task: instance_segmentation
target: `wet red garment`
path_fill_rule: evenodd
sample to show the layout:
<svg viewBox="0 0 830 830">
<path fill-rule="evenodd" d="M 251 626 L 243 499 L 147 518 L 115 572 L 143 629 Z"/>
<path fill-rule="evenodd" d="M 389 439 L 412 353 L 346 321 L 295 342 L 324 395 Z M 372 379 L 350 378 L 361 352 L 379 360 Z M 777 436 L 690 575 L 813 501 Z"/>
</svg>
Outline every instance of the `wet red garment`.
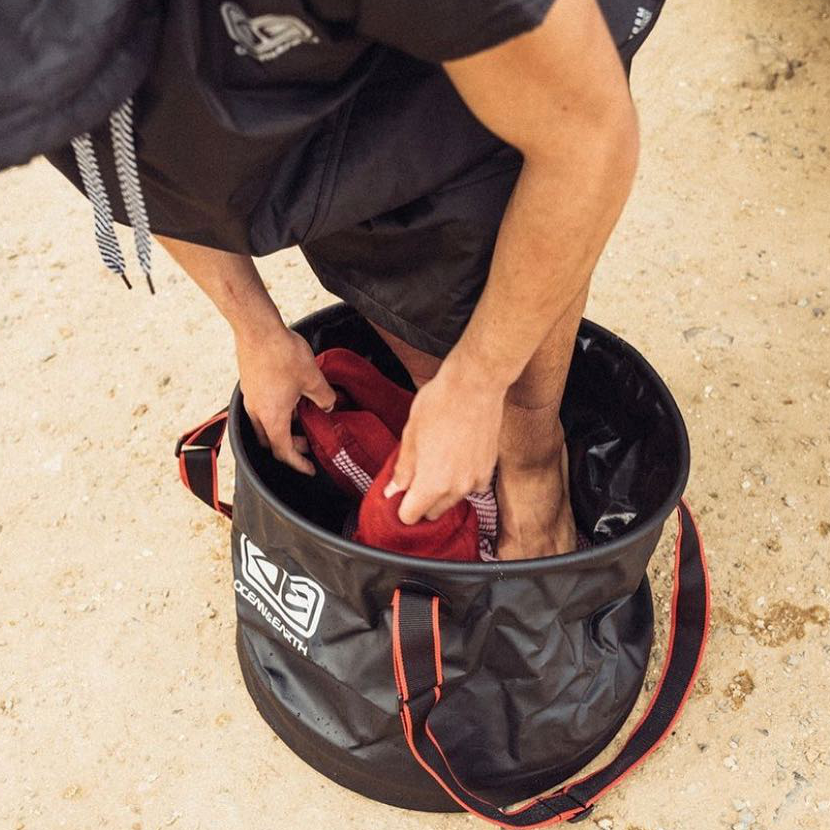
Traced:
<svg viewBox="0 0 830 830">
<path fill-rule="evenodd" d="M 397 448 L 389 457 L 361 503 L 358 515 L 357 531 L 354 536 L 355 541 L 375 547 L 428 558 L 462 561 L 480 561 L 479 546 L 479 525 L 475 509 L 469 500 L 464 498 L 434 521 L 422 520 L 411 526 L 404 525 L 398 517 L 398 510 L 405 494 L 400 492 L 389 498 L 383 496 L 383 490 L 392 478 L 398 453 Z"/>
<path fill-rule="evenodd" d="M 401 436 L 414 395 L 391 381 L 369 362 L 349 350 L 337 348 L 325 351 L 316 358 L 319 367 L 337 395 L 334 411 L 326 413 L 305 397 L 298 403 L 298 416 L 311 448 L 319 463 L 344 492 L 361 498 L 354 539 L 366 545 L 421 557 L 462 561 L 480 561 L 480 513 L 473 501 L 464 498 L 435 521 L 422 520 L 413 525 L 402 524 L 397 514 L 404 492 L 387 499 L 382 493 L 393 473 Z M 492 504 L 484 497 L 493 514 L 493 533 L 495 529 L 495 501 L 491 492 Z"/>
</svg>

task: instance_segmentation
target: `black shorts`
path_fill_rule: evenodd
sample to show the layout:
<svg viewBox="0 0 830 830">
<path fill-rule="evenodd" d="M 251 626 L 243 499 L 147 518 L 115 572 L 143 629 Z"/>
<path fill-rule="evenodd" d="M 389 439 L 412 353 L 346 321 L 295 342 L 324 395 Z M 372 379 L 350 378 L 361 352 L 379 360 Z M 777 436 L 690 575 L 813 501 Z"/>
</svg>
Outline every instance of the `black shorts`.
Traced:
<svg viewBox="0 0 830 830">
<path fill-rule="evenodd" d="M 553 0 L 437 0 L 390 4 L 384 0 L 362 0 L 355 25 L 333 19 L 351 5 L 335 0 L 245 0 L 245 4 L 194 4 L 185 0 L 171 0 L 154 68 L 135 96 L 135 126 L 139 174 L 153 232 L 217 248 L 260 256 L 298 244 L 323 285 L 373 321 L 419 349 L 442 358 L 460 337 L 486 282 L 497 233 L 522 163 L 521 154 L 488 131 L 467 109 L 439 62 L 497 43 L 538 23 Z M 599 0 L 625 68 L 654 25 L 663 0 Z M 126 222 L 106 123 L 90 132 L 116 220 Z M 263 40 L 290 19 L 304 37 L 260 55 Z M 80 189 L 81 181 L 71 148 L 64 147 L 47 156 Z"/>
<path fill-rule="evenodd" d="M 397 68 L 391 52 L 388 66 L 358 94 L 348 118 L 339 153 L 330 154 L 314 221 L 300 246 L 315 274 L 328 290 L 354 306 L 362 314 L 415 347 L 439 357 L 444 357 L 460 336 L 484 286 L 502 216 L 522 164 L 522 156 L 483 127 L 469 112 L 444 74 L 431 71 L 415 75 L 405 61 Z"/>
<path fill-rule="evenodd" d="M 391 65 L 358 94 L 349 118 L 342 149 L 325 173 L 317 213 L 301 248 L 316 276 L 327 290 L 351 304 L 364 316 L 418 349 L 443 358 L 462 335 L 486 282 L 500 223 L 522 165 L 522 155 L 484 128 L 467 110 L 442 72 L 414 79 L 408 66 L 398 71 Z M 605 13 L 628 73 L 633 55 L 650 32 L 662 5 L 652 2 L 648 19 L 638 37 L 623 36 L 630 17 L 644 8 L 634 3 L 609 0 Z"/>
<path fill-rule="evenodd" d="M 301 247 L 313 271 L 326 289 L 348 302 L 368 318 L 416 348 L 443 358 L 461 335 L 483 289 L 504 210 L 520 170 L 521 158 L 507 147 L 424 196 L 375 217 L 304 243 Z"/>
</svg>

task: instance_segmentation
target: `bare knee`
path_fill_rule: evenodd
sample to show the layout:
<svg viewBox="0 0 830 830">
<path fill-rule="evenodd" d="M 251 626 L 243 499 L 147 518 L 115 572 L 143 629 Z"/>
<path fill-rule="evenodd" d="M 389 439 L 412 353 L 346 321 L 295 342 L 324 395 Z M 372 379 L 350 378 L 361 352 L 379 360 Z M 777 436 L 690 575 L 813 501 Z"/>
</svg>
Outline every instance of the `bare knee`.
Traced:
<svg viewBox="0 0 830 830">
<path fill-rule="evenodd" d="M 370 320 L 368 321 L 395 354 L 407 370 L 415 386 L 419 388 L 434 377 L 440 367 L 442 360 L 410 345 L 400 338 L 384 329 L 379 325 Z"/>
</svg>

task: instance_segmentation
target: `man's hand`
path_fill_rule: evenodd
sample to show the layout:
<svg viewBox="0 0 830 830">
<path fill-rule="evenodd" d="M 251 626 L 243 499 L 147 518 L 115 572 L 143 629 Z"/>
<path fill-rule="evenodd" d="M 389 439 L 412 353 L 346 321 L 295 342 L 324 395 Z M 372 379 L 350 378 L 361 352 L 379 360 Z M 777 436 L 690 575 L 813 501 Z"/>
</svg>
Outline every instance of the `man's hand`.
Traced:
<svg viewBox="0 0 830 830">
<path fill-rule="evenodd" d="M 401 490 L 407 490 L 399 509 L 399 518 L 406 524 L 413 524 L 422 518 L 435 519 L 469 493 L 486 490 L 490 484 L 497 457 L 499 436 L 506 388 L 492 383 L 487 377 L 466 375 L 458 372 L 456 364 L 448 359 L 442 365 L 435 377 L 422 386 L 413 400 L 408 421 L 403 432 L 400 452 L 392 481 L 385 491 L 387 497 Z"/>
<path fill-rule="evenodd" d="M 303 395 L 325 410 L 331 410 L 335 401 L 335 393 L 325 379 L 314 358 L 313 352 L 305 339 L 281 324 L 273 326 L 271 333 L 246 333 L 244 327 L 236 332 L 237 354 L 244 405 L 260 444 L 270 448 L 275 457 L 301 472 L 311 475 L 315 473 L 314 465 L 302 454 L 309 451 L 306 437 L 291 435 L 291 423 L 296 405 Z"/>
<path fill-rule="evenodd" d="M 314 466 L 301 454 L 308 451 L 307 439 L 291 435 L 291 422 L 295 407 L 301 396 L 308 397 L 324 410 L 334 406 L 335 395 L 316 363 L 311 349 L 303 338 L 285 326 L 259 275 L 251 257 L 217 250 L 175 239 L 157 236 L 160 242 L 210 298 L 231 326 L 234 332 L 244 404 L 260 444 L 270 448 L 275 457 L 301 472 L 314 475 Z"/>
</svg>

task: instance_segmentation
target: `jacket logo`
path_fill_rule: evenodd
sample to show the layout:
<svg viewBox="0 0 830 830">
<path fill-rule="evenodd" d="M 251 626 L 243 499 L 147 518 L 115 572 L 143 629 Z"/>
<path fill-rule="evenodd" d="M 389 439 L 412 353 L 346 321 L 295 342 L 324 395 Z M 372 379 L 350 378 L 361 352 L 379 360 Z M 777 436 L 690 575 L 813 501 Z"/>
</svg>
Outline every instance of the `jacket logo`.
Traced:
<svg viewBox="0 0 830 830">
<path fill-rule="evenodd" d="M 261 62 L 272 60 L 293 47 L 304 43 L 315 44 L 320 42 L 309 26 L 296 16 L 268 14 L 252 18 L 247 16 L 243 9 L 235 2 L 223 2 L 219 8 L 229 36 L 236 42 L 235 52 L 239 55 L 247 55 Z"/>
<path fill-rule="evenodd" d="M 285 630 L 286 626 L 302 638 L 309 638 L 316 632 L 326 596 L 320 586 L 310 578 L 292 575 L 266 558 L 263 552 L 243 533 L 240 539 L 241 557 L 241 574 L 249 588 L 235 584 L 235 589 L 249 602 L 260 610 L 273 627 L 281 631 L 300 650 L 305 652 L 304 644 L 300 644 Z M 276 613 L 277 620 L 269 610 Z"/>
</svg>

